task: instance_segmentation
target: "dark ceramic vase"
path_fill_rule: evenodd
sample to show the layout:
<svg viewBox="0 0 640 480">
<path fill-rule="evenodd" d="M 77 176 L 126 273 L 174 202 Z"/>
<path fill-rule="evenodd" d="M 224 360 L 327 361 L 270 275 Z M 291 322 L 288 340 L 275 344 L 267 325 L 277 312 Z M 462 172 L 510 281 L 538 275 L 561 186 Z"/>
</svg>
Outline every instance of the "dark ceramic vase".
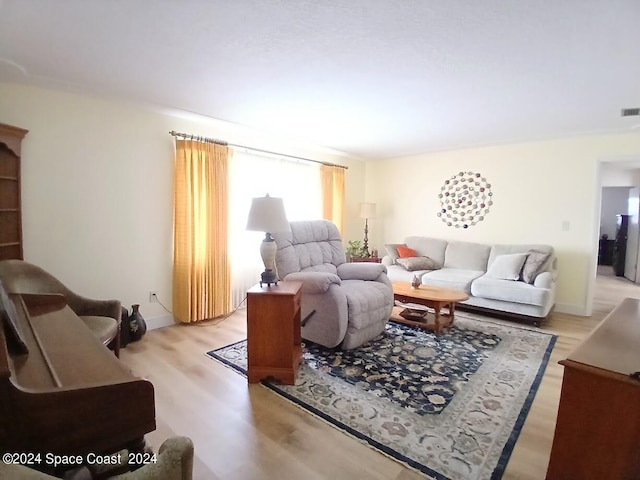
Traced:
<svg viewBox="0 0 640 480">
<path fill-rule="evenodd" d="M 130 341 L 136 341 L 140 340 L 145 333 L 147 328 L 146 323 L 142 315 L 139 311 L 139 304 L 133 304 L 132 307 L 132 311 L 129 317 L 130 337 Z"/>
</svg>

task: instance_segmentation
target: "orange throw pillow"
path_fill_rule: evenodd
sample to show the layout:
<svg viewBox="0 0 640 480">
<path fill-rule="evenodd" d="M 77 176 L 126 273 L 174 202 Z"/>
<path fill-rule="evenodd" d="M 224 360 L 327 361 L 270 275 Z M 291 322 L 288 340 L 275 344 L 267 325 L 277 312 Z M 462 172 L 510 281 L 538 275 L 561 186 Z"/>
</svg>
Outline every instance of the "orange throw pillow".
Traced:
<svg viewBox="0 0 640 480">
<path fill-rule="evenodd" d="M 418 257 L 416 256 L 418 256 L 416 251 L 408 247 L 404 246 L 398 246 L 397 249 L 398 254 L 400 258 Z"/>
</svg>

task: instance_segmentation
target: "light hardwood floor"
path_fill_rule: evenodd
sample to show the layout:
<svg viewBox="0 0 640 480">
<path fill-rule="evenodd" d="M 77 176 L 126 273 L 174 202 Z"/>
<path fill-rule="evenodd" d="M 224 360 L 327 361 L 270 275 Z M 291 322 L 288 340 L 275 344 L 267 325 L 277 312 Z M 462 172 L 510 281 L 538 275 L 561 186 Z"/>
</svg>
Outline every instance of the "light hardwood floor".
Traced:
<svg viewBox="0 0 640 480">
<path fill-rule="evenodd" d="M 140 341 L 130 345 L 122 351 L 121 358 L 136 374 L 150 379 L 155 385 L 157 430 L 147 435 L 147 440 L 155 450 L 170 435 L 187 435 L 194 441 L 196 455 L 193 477 L 198 480 L 305 479 L 384 479 L 407 480 L 425 478 L 310 415 L 259 385 L 249 387 L 243 377 L 207 357 L 204 352 L 245 338 L 246 318 L 243 309 L 220 323 L 208 325 L 173 326 L 151 331 Z M 611 274 L 611 268 L 601 268 L 602 275 L 598 275 L 594 312 L 591 318 L 552 313 L 541 329 L 559 336 L 540 387 L 505 472 L 504 479 L 544 479 L 553 438 L 563 371 L 558 363 L 625 297 L 640 297 L 640 287 Z"/>
</svg>

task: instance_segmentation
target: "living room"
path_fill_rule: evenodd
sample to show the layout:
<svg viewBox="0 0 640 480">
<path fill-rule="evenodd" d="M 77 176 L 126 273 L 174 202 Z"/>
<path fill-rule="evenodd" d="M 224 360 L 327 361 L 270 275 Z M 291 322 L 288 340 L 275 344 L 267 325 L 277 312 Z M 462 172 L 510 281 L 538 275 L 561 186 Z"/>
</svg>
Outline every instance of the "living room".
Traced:
<svg viewBox="0 0 640 480">
<path fill-rule="evenodd" d="M 173 319 L 159 303 L 149 301 L 149 291 L 156 291 L 161 302 L 171 310 L 172 284 L 172 231 L 174 138 L 167 133 L 173 129 L 267 150 L 346 166 L 344 241 L 363 238 L 363 220 L 357 216 L 360 202 L 376 203 L 377 217 L 369 220 L 369 244 L 381 251 L 386 243 L 399 243 L 410 234 L 481 243 L 548 244 L 554 247 L 558 261 L 556 305 L 549 325 L 559 333 L 568 325 L 582 338 L 603 316 L 595 303 L 602 165 L 640 159 L 640 135 L 633 119 L 613 118 L 607 127 L 588 134 L 584 123 L 567 135 L 560 127 L 557 134 L 530 138 L 509 131 L 508 141 L 497 139 L 455 144 L 420 151 L 396 149 L 394 154 L 364 156 L 314 144 L 295 134 L 276 133 L 194 113 L 195 108 L 159 105 L 118 92 L 102 93 L 97 85 L 81 89 L 82 80 L 45 83 L 42 72 L 22 68 L 9 55 L 0 57 L 0 122 L 29 130 L 22 147 L 22 223 L 25 259 L 54 273 L 74 290 L 92 298 L 118 298 L 124 306 L 139 304 L 151 329 L 173 325 Z M 123 357 L 138 374 L 150 377 L 157 386 L 158 429 L 150 437 L 154 446 L 173 434 L 191 435 L 200 451 L 195 470 L 208 473 L 200 478 L 233 478 L 243 461 L 252 465 L 251 477 L 261 479 L 259 467 L 282 477 L 341 478 L 322 464 L 338 456 L 337 467 L 354 473 L 358 464 L 376 464 L 375 478 L 413 478 L 410 470 L 401 470 L 358 444 L 338 439 L 342 434 L 318 423 L 287 403 L 270 398 L 267 389 L 253 389 L 248 395 L 245 381 L 203 357 L 203 351 L 242 339 L 244 321 L 241 311 L 212 328 L 171 328 L 150 332 L 143 342 L 123 351 Z M 461 171 L 480 172 L 491 184 L 494 202 L 484 220 L 467 229 L 450 227 L 437 216 L 441 208 L 438 196 L 445 181 Z M 610 104 L 610 117 L 619 117 L 620 108 L 637 106 L 638 90 L 625 83 L 600 88 L 616 90 L 631 104 Z M 555 415 L 562 369 L 552 371 L 560 377 L 548 380 L 549 411 L 538 415 Z M 245 448 L 221 455 L 212 453 L 231 436 L 236 447 L 244 435 L 253 439 Z M 179 370 L 181 366 L 212 385 L 204 395 L 204 381 L 193 388 L 188 379 L 161 372 Z M 212 435 L 205 437 L 196 417 L 177 412 L 182 409 L 202 412 Z M 619 2 L 632 19 L 639 12 L 630 2 Z M 633 41 L 617 51 L 634 60 Z M 491 105 L 474 113 L 492 123 Z M 192 397 L 181 398 L 174 382 L 181 382 Z M 567 344 L 552 356 L 551 365 L 570 350 Z M 290 458 L 303 452 L 310 457 L 302 464 Z M 280 409 L 284 419 L 271 420 L 272 409 Z M 291 470 L 276 469 L 275 464 L 292 462 Z M 320 451 L 312 440 L 318 434 L 322 439 Z M 55 51 L 52 57 L 64 61 L 63 52 Z M 295 450 L 276 445 L 280 442 L 297 446 Z M 549 459 L 546 442 L 540 457 Z M 0 10 L 16 6 L 5 0 Z M 527 458 L 513 457 L 528 467 Z M 513 101 L 506 88 L 505 103 Z M 260 458 L 247 460 L 254 452 Z M 601 10 L 616 9 L 600 5 Z"/>
<path fill-rule="evenodd" d="M 362 225 L 357 213 L 359 203 L 365 200 L 378 204 L 378 217 L 370 221 L 369 244 L 382 250 L 384 243 L 397 243 L 407 235 L 427 234 L 442 238 L 490 243 L 548 243 L 557 250 L 559 269 L 556 311 L 578 315 L 590 315 L 599 229 L 600 187 L 598 173 L 603 158 L 632 158 L 640 149 L 640 137 L 636 133 L 582 137 L 450 151 L 367 163 L 321 150 L 313 151 L 282 142 L 268 144 L 253 132 L 219 121 L 186 119 L 123 103 L 22 85 L 2 84 L 0 89 L 4 122 L 31 130 L 24 147 L 26 157 L 47 158 L 46 164 L 23 163 L 23 222 L 25 249 L 33 262 L 61 273 L 70 282 L 83 285 L 89 292 L 107 292 L 127 305 L 140 303 L 150 319 L 167 315 L 160 305 L 148 303 L 148 290 L 157 290 L 160 298 L 171 298 L 171 204 L 173 140 L 167 132 L 173 129 L 210 135 L 305 156 L 315 153 L 317 158 L 346 165 L 346 217 L 345 240 L 362 238 Z M 486 220 L 469 229 L 450 228 L 436 216 L 440 208 L 438 194 L 444 181 L 461 170 L 481 171 L 492 183 L 495 202 Z M 90 259 L 101 276 L 77 269 L 78 259 Z M 34 234 L 46 224 L 47 238 Z M 541 190 L 556 193 L 542 196 Z"/>
</svg>

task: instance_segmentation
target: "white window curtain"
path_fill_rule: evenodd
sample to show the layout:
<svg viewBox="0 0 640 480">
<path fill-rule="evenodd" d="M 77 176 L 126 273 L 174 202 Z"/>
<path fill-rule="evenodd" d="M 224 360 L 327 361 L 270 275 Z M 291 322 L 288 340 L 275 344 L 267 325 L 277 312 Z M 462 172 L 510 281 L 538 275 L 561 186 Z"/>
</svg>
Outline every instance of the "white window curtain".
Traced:
<svg viewBox="0 0 640 480">
<path fill-rule="evenodd" d="M 308 163 L 274 156 L 261 155 L 246 151 L 234 149 L 229 166 L 229 210 L 229 252 L 231 267 L 231 284 L 232 304 L 234 308 L 240 304 L 249 288 L 259 282 L 261 272 L 265 269 L 259 253 L 260 243 L 264 237 L 264 233 L 247 231 L 246 225 L 252 198 L 267 195 L 283 198 L 288 221 L 322 219 L 322 200 L 319 164 Z"/>
</svg>

